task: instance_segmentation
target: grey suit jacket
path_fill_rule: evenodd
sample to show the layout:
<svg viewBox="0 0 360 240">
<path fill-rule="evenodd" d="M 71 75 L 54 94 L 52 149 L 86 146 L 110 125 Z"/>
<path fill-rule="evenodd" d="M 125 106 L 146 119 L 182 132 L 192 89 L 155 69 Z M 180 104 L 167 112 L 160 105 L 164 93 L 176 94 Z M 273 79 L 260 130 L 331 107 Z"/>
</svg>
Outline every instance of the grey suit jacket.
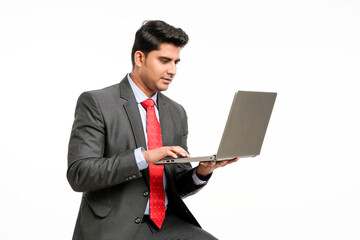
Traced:
<svg viewBox="0 0 360 240">
<path fill-rule="evenodd" d="M 81 204 L 74 232 L 73 239 L 98 240 L 133 239 L 140 225 L 149 195 L 148 169 L 139 172 L 134 155 L 134 149 L 141 147 L 147 148 L 141 119 L 136 100 L 126 76 L 120 83 L 100 90 L 85 92 L 79 97 L 76 108 L 74 121 L 69 144 L 67 178 L 74 191 L 83 192 Z M 198 223 L 181 199 L 198 191 L 203 186 L 198 186 L 193 183 L 192 176 L 193 169 L 190 164 L 165 165 L 165 171 L 167 179 L 167 194 L 169 201 L 169 207 L 182 219 L 200 227 Z M 187 150 L 187 136 L 188 132 L 186 111 L 179 105 L 159 92 L 158 99 L 159 113 L 164 146 L 178 145 Z"/>
</svg>

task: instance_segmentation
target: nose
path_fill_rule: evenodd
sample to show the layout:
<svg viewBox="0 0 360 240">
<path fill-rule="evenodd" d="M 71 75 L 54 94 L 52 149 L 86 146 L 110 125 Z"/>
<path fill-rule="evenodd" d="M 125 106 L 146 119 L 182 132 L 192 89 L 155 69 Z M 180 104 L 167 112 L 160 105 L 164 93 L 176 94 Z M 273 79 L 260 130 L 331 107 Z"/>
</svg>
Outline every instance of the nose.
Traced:
<svg viewBox="0 0 360 240">
<path fill-rule="evenodd" d="M 176 75 L 176 66 L 175 62 L 171 62 L 171 64 L 169 66 L 168 70 L 168 74 L 174 76 Z"/>
</svg>

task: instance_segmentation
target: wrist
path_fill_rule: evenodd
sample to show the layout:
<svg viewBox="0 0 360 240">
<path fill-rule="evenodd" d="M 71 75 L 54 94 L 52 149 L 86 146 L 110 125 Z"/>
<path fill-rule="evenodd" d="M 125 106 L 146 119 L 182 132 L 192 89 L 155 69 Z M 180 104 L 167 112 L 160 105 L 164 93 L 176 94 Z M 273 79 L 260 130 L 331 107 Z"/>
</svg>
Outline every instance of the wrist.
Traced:
<svg viewBox="0 0 360 240">
<path fill-rule="evenodd" d="M 196 174 L 197 176 L 200 180 L 204 181 L 208 181 L 212 175 L 212 172 L 208 174 L 200 173 L 199 174 L 198 169 L 197 167 Z"/>
</svg>

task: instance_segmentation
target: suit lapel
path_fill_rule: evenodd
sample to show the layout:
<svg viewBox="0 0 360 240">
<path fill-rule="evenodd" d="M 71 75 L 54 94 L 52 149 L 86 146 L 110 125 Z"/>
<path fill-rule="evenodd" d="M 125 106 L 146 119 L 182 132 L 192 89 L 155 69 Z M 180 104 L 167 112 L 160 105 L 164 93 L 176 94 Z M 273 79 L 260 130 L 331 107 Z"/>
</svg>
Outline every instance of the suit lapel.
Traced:
<svg viewBox="0 0 360 240">
<path fill-rule="evenodd" d="M 120 97 L 126 100 L 125 104 L 123 106 L 127 114 L 132 130 L 135 140 L 137 148 L 142 147 L 147 150 L 146 142 L 142 123 L 136 100 L 126 75 L 125 77 L 120 83 L 119 90 L 120 88 Z M 145 176 L 145 178 L 149 185 L 149 168 L 147 168 L 142 171 Z"/>
<path fill-rule="evenodd" d="M 146 149 L 146 144 L 144 132 L 141 119 L 136 100 L 126 76 L 125 77 L 122 81 L 121 81 L 119 86 L 120 90 L 120 97 L 126 100 L 127 100 L 123 106 L 128 116 L 137 147 L 142 147 Z"/>
<path fill-rule="evenodd" d="M 172 138 L 171 129 L 173 129 L 171 119 L 170 114 L 167 102 L 164 96 L 160 93 L 158 93 L 158 97 L 159 115 L 161 128 L 161 132 L 162 136 L 163 146 L 172 146 Z"/>
<path fill-rule="evenodd" d="M 158 92 L 158 97 L 159 115 L 160 121 L 163 146 L 171 146 L 173 145 L 172 136 L 173 123 L 171 120 L 171 112 L 170 114 L 171 109 L 169 109 L 167 101 L 163 94 L 159 93 Z M 172 184 L 172 181 L 173 177 L 171 173 L 170 166 L 168 165 L 164 165 L 164 169 L 167 177 L 167 185 Z"/>
<path fill-rule="evenodd" d="M 144 131 L 142 124 L 141 118 L 136 100 L 126 76 L 121 82 L 119 86 L 120 90 L 120 97 L 126 100 L 124 107 L 129 119 L 132 129 L 136 143 L 136 147 L 143 147 L 147 150 L 145 138 Z M 173 128 L 170 114 L 170 110 L 167 105 L 167 101 L 163 94 L 162 95 L 159 91 L 158 96 L 158 100 L 159 114 L 161 129 L 162 136 L 163 146 L 168 146 L 172 145 L 172 136 L 171 129 Z"/>
</svg>

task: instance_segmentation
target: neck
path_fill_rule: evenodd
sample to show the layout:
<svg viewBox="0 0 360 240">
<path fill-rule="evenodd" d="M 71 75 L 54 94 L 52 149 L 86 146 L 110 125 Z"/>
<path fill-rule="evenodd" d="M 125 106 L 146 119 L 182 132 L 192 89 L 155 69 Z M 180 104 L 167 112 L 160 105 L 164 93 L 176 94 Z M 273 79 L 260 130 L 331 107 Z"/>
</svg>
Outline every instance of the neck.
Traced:
<svg viewBox="0 0 360 240">
<path fill-rule="evenodd" d="M 139 74 L 133 69 L 131 73 L 130 72 L 130 76 L 132 80 L 139 89 L 149 98 L 150 98 L 156 93 L 152 91 L 144 84 L 144 82 Z"/>
</svg>

